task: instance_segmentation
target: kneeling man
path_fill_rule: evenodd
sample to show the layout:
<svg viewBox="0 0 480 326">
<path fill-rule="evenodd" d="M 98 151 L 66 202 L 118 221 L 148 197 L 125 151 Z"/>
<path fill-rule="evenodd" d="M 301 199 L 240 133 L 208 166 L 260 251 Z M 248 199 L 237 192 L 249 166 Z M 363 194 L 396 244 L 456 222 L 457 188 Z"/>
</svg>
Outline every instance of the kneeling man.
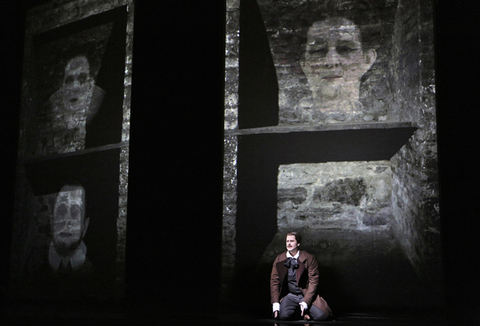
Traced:
<svg viewBox="0 0 480 326">
<path fill-rule="evenodd" d="M 324 299 L 317 294 L 317 287 L 319 279 L 318 264 L 314 256 L 300 249 L 301 237 L 297 232 L 289 232 L 286 236 L 286 247 L 287 251 L 278 255 L 274 261 L 270 280 L 271 300 L 273 307 L 274 319 L 287 320 L 297 319 L 302 317 L 307 320 L 311 319 L 318 321 L 327 319 L 332 313 L 328 305 Z"/>
</svg>

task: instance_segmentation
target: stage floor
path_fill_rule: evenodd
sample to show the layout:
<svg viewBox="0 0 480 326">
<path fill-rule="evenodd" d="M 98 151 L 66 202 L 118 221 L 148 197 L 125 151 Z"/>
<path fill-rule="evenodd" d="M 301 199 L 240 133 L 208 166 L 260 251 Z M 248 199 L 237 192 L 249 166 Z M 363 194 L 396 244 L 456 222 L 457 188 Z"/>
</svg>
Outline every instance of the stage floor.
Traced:
<svg viewBox="0 0 480 326">
<path fill-rule="evenodd" d="M 118 303 L 120 304 L 79 304 L 69 303 L 43 304 L 26 302 L 18 303 L 9 303 L 2 305 L 2 315 L 0 319 L 0 325 L 58 325 L 64 323 L 70 326 L 79 325 L 93 326 L 98 325 L 186 325 L 233 326 L 248 325 L 252 326 L 313 325 L 388 325 L 415 325 L 420 326 L 451 325 L 480 325 L 480 314 L 469 312 L 447 316 L 440 311 L 406 312 L 368 311 L 360 312 L 340 313 L 333 321 L 313 322 L 299 321 L 279 322 L 269 318 L 269 316 L 254 316 L 246 312 L 206 311 L 196 311 L 185 309 L 175 310 L 171 308 L 167 309 L 158 308 L 147 305 Z"/>
</svg>

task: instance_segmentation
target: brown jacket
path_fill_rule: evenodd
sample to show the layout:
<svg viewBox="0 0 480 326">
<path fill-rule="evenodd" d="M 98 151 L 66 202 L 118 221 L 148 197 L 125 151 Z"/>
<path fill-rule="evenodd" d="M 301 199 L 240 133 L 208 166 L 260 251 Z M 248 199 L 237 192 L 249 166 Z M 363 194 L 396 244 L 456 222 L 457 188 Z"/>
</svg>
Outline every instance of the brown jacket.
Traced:
<svg viewBox="0 0 480 326">
<path fill-rule="evenodd" d="M 332 312 L 327 303 L 317 292 L 319 277 L 318 264 L 314 256 L 300 249 L 298 259 L 297 259 L 299 266 L 296 273 L 298 286 L 301 290 L 304 296 L 303 301 L 310 307 L 312 304 L 326 313 L 332 315 Z M 288 273 L 288 268 L 283 264 L 287 259 L 286 251 L 277 256 L 273 263 L 270 283 L 271 299 L 271 303 L 279 302 L 288 293 L 288 289 L 286 285 L 286 277 Z"/>
</svg>

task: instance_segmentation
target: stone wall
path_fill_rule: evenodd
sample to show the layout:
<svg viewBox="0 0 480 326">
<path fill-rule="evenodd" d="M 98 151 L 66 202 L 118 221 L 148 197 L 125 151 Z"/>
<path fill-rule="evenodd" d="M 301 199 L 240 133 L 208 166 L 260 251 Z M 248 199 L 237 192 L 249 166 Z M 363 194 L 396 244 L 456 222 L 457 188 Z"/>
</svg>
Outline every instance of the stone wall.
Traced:
<svg viewBox="0 0 480 326">
<path fill-rule="evenodd" d="M 224 156 L 223 211 L 222 258 L 222 265 L 221 296 L 223 302 L 227 302 L 231 297 L 231 289 L 233 281 L 235 264 L 236 207 L 237 191 L 237 161 L 238 141 L 237 136 L 231 136 L 225 135 L 224 142 Z M 239 40 L 240 26 L 239 22 L 240 10 L 240 0 L 227 0 L 226 5 L 225 76 L 225 130 L 234 130 L 238 128 L 238 99 L 239 65 Z"/>
<path fill-rule="evenodd" d="M 318 0 L 303 0 L 281 1 L 259 0 L 258 7 L 262 14 L 277 75 L 278 93 L 279 125 L 288 125 L 300 131 L 305 124 L 311 125 L 361 123 L 366 121 L 409 122 L 419 128 L 412 137 L 390 161 L 336 162 L 280 165 L 278 171 L 277 200 L 277 232 L 259 262 L 256 277 L 266 279 L 274 256 L 284 249 L 284 233 L 294 229 L 304 234 L 303 248 L 315 254 L 320 262 L 323 275 L 332 282 L 322 283 L 322 288 L 331 299 L 343 305 L 436 305 L 442 302 L 441 277 L 431 277 L 430 272 L 440 267 L 440 242 L 436 142 L 434 63 L 432 6 L 431 2 L 391 0 L 380 1 Z M 307 32 L 312 22 L 329 17 L 346 17 L 360 27 L 363 49 L 375 49 L 377 55 L 374 63 L 361 79 L 358 98 L 363 108 L 362 119 L 352 120 L 330 116 L 327 120 L 312 113 L 312 91 L 300 63 L 306 49 Z M 227 49 L 225 109 L 224 232 L 224 269 L 231 275 L 235 272 L 236 162 L 238 147 L 237 139 L 231 131 L 237 129 L 238 97 L 231 93 L 238 89 L 238 62 L 231 57 L 239 55 L 231 50 L 238 47 L 238 33 L 242 30 L 233 22 L 238 12 L 238 2 L 228 1 L 227 19 Z M 223 280 L 225 290 L 231 277 Z M 427 278 L 431 281 L 431 287 L 425 288 Z"/>
<path fill-rule="evenodd" d="M 126 239 L 130 122 L 130 104 L 132 80 L 133 0 L 95 0 L 83 1 L 71 0 L 62 2 L 50 1 L 33 8 L 27 13 L 25 38 L 23 74 L 16 186 L 11 259 L 11 296 L 38 297 L 55 295 L 35 291 L 32 283 L 45 263 L 52 236 L 50 225 L 53 204 L 56 194 L 65 183 L 86 183 L 88 217 L 92 217 L 85 242 L 107 287 L 99 286 L 98 290 L 92 290 L 92 296 L 123 296 Z M 66 66 L 71 58 L 79 55 L 87 58 L 90 70 L 87 79 L 91 78 L 93 84 L 101 85 L 103 95 L 98 98 L 98 88 L 85 99 L 65 100 Z M 81 104 L 75 114 L 69 113 L 68 102 Z M 99 99 L 102 104 L 96 107 L 95 113 L 88 118 L 94 103 Z"/>
<path fill-rule="evenodd" d="M 389 68 L 393 38 L 394 21 L 396 2 L 390 1 L 365 4 L 360 2 L 344 1 L 291 1 L 273 2 L 268 0 L 259 2 L 269 39 L 277 73 L 279 88 L 279 124 L 286 124 L 290 125 L 342 123 L 390 120 L 387 112 L 391 110 L 393 97 L 391 85 L 392 74 Z M 379 169 L 390 172 L 390 162 L 386 161 L 380 164 L 373 162 L 347 162 L 310 165 L 294 164 L 280 169 L 288 169 L 292 175 L 298 176 L 286 181 L 285 175 L 279 173 L 279 195 L 278 226 L 280 234 L 289 228 L 297 228 L 301 230 L 320 229 L 366 229 L 374 224 L 387 226 L 376 231 L 390 233 L 391 215 L 390 193 L 392 188 L 391 175 L 373 180 L 370 174 Z M 364 113 L 361 120 L 345 118 L 335 118 L 338 112 L 349 109 L 343 100 L 340 105 L 327 109 L 334 112 L 333 118 L 315 119 L 314 106 L 306 75 L 301 66 L 302 59 L 305 55 L 308 29 L 313 22 L 326 20 L 331 17 L 341 17 L 351 20 L 360 28 L 363 52 L 372 49 L 376 51 L 376 59 L 372 66 L 361 78 L 358 99 L 363 106 Z M 291 190 L 293 184 L 296 191 L 305 191 L 305 200 L 299 205 L 283 199 Z M 324 183 L 307 179 L 321 180 L 329 180 Z M 296 223 L 286 223 L 287 217 Z M 381 198 L 377 197 L 378 192 L 382 193 Z M 320 196 L 321 192 L 329 194 Z"/>
<path fill-rule="evenodd" d="M 435 81 L 433 35 L 433 5 L 430 1 L 400 0 L 395 21 L 394 47 L 392 53 L 391 67 L 394 77 L 394 100 L 389 115 L 389 119 L 414 122 L 419 128 L 410 140 L 391 160 L 393 177 L 392 207 L 395 221 L 394 234 L 417 271 L 426 275 L 431 279 L 433 275 L 440 277 L 441 264 L 439 194 L 437 163 L 437 149 L 435 99 Z"/>
<path fill-rule="evenodd" d="M 296 229 L 363 229 L 373 226 L 386 226 L 390 224 L 391 216 L 391 173 L 389 161 L 379 161 L 377 162 L 336 162 L 313 164 L 305 164 L 283 165 L 279 166 L 277 202 L 278 228 L 283 230 Z"/>
</svg>

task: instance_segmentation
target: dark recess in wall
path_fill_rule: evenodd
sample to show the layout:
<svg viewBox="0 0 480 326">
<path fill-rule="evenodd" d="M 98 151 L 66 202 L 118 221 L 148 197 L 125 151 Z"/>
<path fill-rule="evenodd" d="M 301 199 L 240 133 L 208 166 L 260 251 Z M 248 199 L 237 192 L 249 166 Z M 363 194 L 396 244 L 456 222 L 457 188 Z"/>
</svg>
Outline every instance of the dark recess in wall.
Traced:
<svg viewBox="0 0 480 326">
<path fill-rule="evenodd" d="M 134 33 L 132 103 L 127 243 L 127 283 L 131 297 L 140 300 L 151 300 L 175 304 L 183 303 L 186 298 L 193 297 L 196 305 L 192 309 L 211 305 L 217 299 L 220 275 L 222 189 L 224 34 L 224 5 L 220 2 L 208 6 L 205 2 L 184 0 L 171 2 L 167 6 L 160 2 L 137 2 Z M 152 268 L 152 263 L 160 262 L 159 267 Z"/>
<path fill-rule="evenodd" d="M 239 60 L 239 87 L 238 91 L 239 101 L 239 115 L 238 120 L 239 128 L 251 128 L 278 125 L 278 115 L 279 111 L 278 104 L 278 84 L 275 69 L 265 28 L 260 10 L 255 0 L 241 0 L 240 21 Z"/>
<path fill-rule="evenodd" d="M 479 248 L 480 220 L 478 216 L 478 186 L 480 179 L 478 165 L 480 157 L 478 146 L 480 138 L 478 131 L 478 122 L 480 118 L 479 102 L 477 94 L 480 87 L 478 76 L 480 65 L 475 49 L 479 48 L 477 22 L 480 11 L 480 3 L 467 1 L 441 1 L 436 1 L 436 83 L 438 128 L 440 186 L 442 227 L 447 296 L 451 305 L 467 310 L 474 308 L 480 313 L 480 281 L 477 268 L 480 262 Z"/>
<path fill-rule="evenodd" d="M 19 116 L 21 100 L 21 78 L 23 51 L 24 21 L 24 6 L 14 0 L 3 3 L 4 17 L 0 22 L 0 43 L 4 50 L 0 51 L 0 67 L 3 76 L 0 80 L 0 101 L 5 115 L 2 119 L 0 129 L 2 143 L 1 150 L 2 172 L 0 176 L 0 204 L 2 208 L 2 217 L 0 223 L 0 261 L 9 262 L 12 226 L 12 216 L 14 207 L 15 171 L 19 122 Z M 0 266 L 0 305 L 4 298 L 8 280 L 9 263 L 3 263 Z"/>
</svg>

